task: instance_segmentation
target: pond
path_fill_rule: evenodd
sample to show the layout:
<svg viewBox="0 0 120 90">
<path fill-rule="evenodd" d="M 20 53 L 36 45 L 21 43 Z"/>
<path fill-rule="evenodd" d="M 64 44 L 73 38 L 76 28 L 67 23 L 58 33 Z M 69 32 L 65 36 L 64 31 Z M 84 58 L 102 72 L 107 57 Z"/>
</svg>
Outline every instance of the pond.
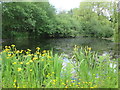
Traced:
<svg viewBox="0 0 120 90">
<path fill-rule="evenodd" d="M 93 51 L 98 51 L 103 53 L 104 52 L 109 52 L 114 49 L 114 43 L 110 40 L 105 40 L 97 38 L 89 37 L 85 37 L 69 38 L 49 38 L 51 39 L 36 38 L 37 39 L 30 37 L 32 38 L 24 38 L 20 37 L 22 38 L 7 39 L 3 39 L 2 46 L 3 47 L 7 45 L 15 44 L 18 50 L 19 49 L 28 49 L 28 48 L 32 50 L 32 51 L 36 51 L 35 50 L 36 47 L 40 47 L 42 51 L 43 50 L 45 49 L 48 50 L 53 49 L 54 52 L 59 52 L 57 53 L 63 52 L 67 54 L 70 54 L 72 51 L 74 46 L 76 45 L 83 46 L 87 46 L 91 47 Z"/>
</svg>

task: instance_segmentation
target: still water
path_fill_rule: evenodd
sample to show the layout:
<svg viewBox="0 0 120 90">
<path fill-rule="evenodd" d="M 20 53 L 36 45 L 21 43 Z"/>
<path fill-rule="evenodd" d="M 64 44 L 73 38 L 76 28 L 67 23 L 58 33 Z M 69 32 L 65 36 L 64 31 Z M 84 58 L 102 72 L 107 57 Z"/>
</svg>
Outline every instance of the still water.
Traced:
<svg viewBox="0 0 120 90">
<path fill-rule="evenodd" d="M 82 47 L 84 46 L 88 46 L 92 48 L 93 51 L 104 52 L 112 52 L 110 51 L 114 49 L 114 43 L 110 40 L 106 40 L 95 38 L 89 37 L 85 37 L 69 38 L 57 38 L 59 39 L 55 38 L 46 39 L 40 38 L 24 38 L 20 37 L 22 38 L 7 39 L 3 39 L 2 46 L 3 47 L 7 45 L 15 44 L 18 50 L 19 49 L 28 49 L 28 48 L 32 50 L 34 52 L 36 47 L 40 47 L 42 51 L 43 50 L 45 49 L 48 50 L 53 49 L 54 52 L 63 52 L 67 54 L 72 52 L 73 50 L 74 45 L 78 45 Z"/>
</svg>

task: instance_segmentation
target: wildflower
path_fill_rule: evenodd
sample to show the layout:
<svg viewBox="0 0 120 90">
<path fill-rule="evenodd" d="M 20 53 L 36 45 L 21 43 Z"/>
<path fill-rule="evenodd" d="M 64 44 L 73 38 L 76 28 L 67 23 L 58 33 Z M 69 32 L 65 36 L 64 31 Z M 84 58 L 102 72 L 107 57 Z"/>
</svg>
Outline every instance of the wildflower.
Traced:
<svg viewBox="0 0 120 90">
<path fill-rule="evenodd" d="M 80 84 L 80 83 L 81 82 L 77 83 Z"/>
<path fill-rule="evenodd" d="M 15 62 L 11 63 L 14 64 L 18 64 Z"/>
<path fill-rule="evenodd" d="M 32 54 L 28 54 L 28 56 L 32 56 Z"/>
<path fill-rule="evenodd" d="M 20 64 L 23 64 L 23 62 L 20 62 Z"/>
<path fill-rule="evenodd" d="M 26 50 L 30 51 L 32 50 L 28 49 Z"/>
<path fill-rule="evenodd" d="M 47 56 L 47 58 L 51 58 L 51 56 Z"/>
<path fill-rule="evenodd" d="M 56 72 L 51 72 L 54 74 Z"/>
<path fill-rule="evenodd" d="M 11 55 L 12 54 L 8 54 L 9 58 Z"/>
<path fill-rule="evenodd" d="M 91 48 L 88 48 L 89 51 L 91 51 Z"/>
<path fill-rule="evenodd" d="M 19 53 L 21 51 L 17 50 L 16 53 Z"/>
<path fill-rule="evenodd" d="M 40 60 L 43 61 L 44 61 L 44 59 Z"/>
<path fill-rule="evenodd" d="M 14 47 L 16 46 L 12 44 L 11 46 Z"/>
<path fill-rule="evenodd" d="M 68 88 L 68 86 L 64 87 L 67 88 Z"/>
<path fill-rule="evenodd" d="M 76 85 L 77 88 L 79 85 Z"/>
<path fill-rule="evenodd" d="M 19 68 L 18 67 L 18 71 L 21 71 L 23 69 Z"/>
<path fill-rule="evenodd" d="M 39 58 L 35 57 L 32 59 L 35 60 Z"/>
<path fill-rule="evenodd" d="M 16 79 L 13 81 L 16 82 Z"/>
<path fill-rule="evenodd" d="M 46 50 L 43 50 L 43 53 L 46 53 Z"/>
<path fill-rule="evenodd" d="M 56 82 L 56 80 L 53 80 L 53 82 Z"/>
<path fill-rule="evenodd" d="M 13 86 L 16 88 L 16 85 Z"/>
<path fill-rule="evenodd" d="M 35 49 L 40 50 L 40 48 L 38 47 Z"/>
<path fill-rule="evenodd" d="M 42 54 L 42 56 L 45 56 L 45 54 Z"/>
<path fill-rule="evenodd" d="M 31 59 L 29 62 L 33 62 Z"/>
<path fill-rule="evenodd" d="M 27 62 L 26 65 L 30 64 L 30 62 Z"/>
<path fill-rule="evenodd" d="M 66 80 L 66 84 L 67 83 L 70 81 Z"/>
<path fill-rule="evenodd" d="M 8 46 L 5 46 L 5 48 L 8 48 Z"/>
<path fill-rule="evenodd" d="M 9 51 L 11 49 L 5 49 L 5 51 Z"/>
<path fill-rule="evenodd" d="M 32 71 L 32 69 L 29 70 Z"/>
<path fill-rule="evenodd" d="M 36 51 L 36 54 L 40 54 L 41 53 Z"/>
<path fill-rule="evenodd" d="M 26 52 L 26 54 L 29 54 L 29 52 Z"/>
<path fill-rule="evenodd" d="M 19 52 L 22 53 L 24 51 L 22 50 Z"/>
</svg>

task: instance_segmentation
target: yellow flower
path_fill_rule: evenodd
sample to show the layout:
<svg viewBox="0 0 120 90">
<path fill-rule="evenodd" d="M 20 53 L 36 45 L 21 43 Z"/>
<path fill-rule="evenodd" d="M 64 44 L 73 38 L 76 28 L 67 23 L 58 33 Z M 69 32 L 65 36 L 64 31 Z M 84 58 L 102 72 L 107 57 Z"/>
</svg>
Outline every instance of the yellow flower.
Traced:
<svg viewBox="0 0 120 90">
<path fill-rule="evenodd" d="M 43 53 L 46 53 L 46 50 L 43 50 Z"/>
<path fill-rule="evenodd" d="M 53 82 L 56 82 L 56 80 L 53 80 Z"/>
<path fill-rule="evenodd" d="M 18 64 L 15 62 L 11 63 L 14 64 Z"/>
<path fill-rule="evenodd" d="M 14 47 L 16 46 L 12 44 L 11 46 Z"/>
<path fill-rule="evenodd" d="M 47 56 L 47 58 L 53 58 L 51 56 Z"/>
<path fill-rule="evenodd" d="M 54 74 L 56 72 L 51 72 Z"/>
<path fill-rule="evenodd" d="M 38 47 L 35 49 L 40 50 L 40 48 Z"/>
<path fill-rule="evenodd" d="M 35 60 L 39 58 L 35 57 L 32 59 Z"/>
<path fill-rule="evenodd" d="M 29 54 L 29 52 L 26 52 L 26 54 Z"/>
<path fill-rule="evenodd" d="M 12 54 L 8 54 L 9 58 L 11 55 Z"/>
<path fill-rule="evenodd" d="M 68 88 L 68 86 L 64 87 L 67 88 Z"/>
<path fill-rule="evenodd" d="M 32 56 L 32 54 L 28 54 L 28 56 Z"/>
<path fill-rule="evenodd" d="M 91 48 L 88 48 L 89 51 L 91 51 Z"/>
<path fill-rule="evenodd" d="M 23 64 L 23 62 L 20 62 L 20 64 Z"/>
<path fill-rule="evenodd" d="M 29 70 L 32 71 L 32 69 Z"/>
<path fill-rule="evenodd" d="M 16 53 L 19 53 L 21 51 L 17 50 Z"/>
<path fill-rule="evenodd" d="M 13 86 L 16 88 L 16 85 Z"/>
<path fill-rule="evenodd" d="M 5 49 L 5 51 L 9 51 L 11 49 Z"/>
<path fill-rule="evenodd" d="M 21 71 L 23 69 L 19 68 L 18 67 L 18 71 Z"/>
<path fill-rule="evenodd" d="M 26 50 L 30 51 L 32 50 L 28 49 Z"/>
<path fill-rule="evenodd" d="M 40 60 L 43 61 L 44 61 L 44 59 Z"/>
<path fill-rule="evenodd" d="M 16 82 L 16 79 L 13 81 Z"/>
<path fill-rule="evenodd" d="M 5 46 L 5 48 L 8 48 L 8 46 Z"/>
<path fill-rule="evenodd" d="M 79 85 L 76 85 L 77 88 Z"/>
<path fill-rule="evenodd" d="M 26 65 L 30 64 L 30 62 L 27 62 Z"/>
<path fill-rule="evenodd" d="M 42 54 L 42 56 L 45 56 L 45 54 Z"/>
<path fill-rule="evenodd" d="M 41 53 L 36 51 L 36 54 L 40 54 Z"/>
<path fill-rule="evenodd" d="M 22 53 L 24 51 L 22 50 L 19 52 Z"/>
<path fill-rule="evenodd" d="M 33 62 L 31 59 L 29 62 Z"/>
</svg>

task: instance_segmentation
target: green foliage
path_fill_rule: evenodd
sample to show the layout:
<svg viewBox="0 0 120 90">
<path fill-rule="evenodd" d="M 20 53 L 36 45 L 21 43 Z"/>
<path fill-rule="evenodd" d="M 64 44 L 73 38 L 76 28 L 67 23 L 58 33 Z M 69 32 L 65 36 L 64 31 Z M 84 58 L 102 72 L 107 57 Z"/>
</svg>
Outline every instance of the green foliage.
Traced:
<svg viewBox="0 0 120 90">
<path fill-rule="evenodd" d="M 2 3 L 3 7 L 3 35 L 8 36 L 13 36 L 11 32 L 10 34 L 11 31 L 20 32 L 28 32 L 29 34 L 29 36 L 33 36 L 50 37 L 75 37 L 81 35 L 86 36 L 101 37 L 99 38 L 106 37 L 104 38 L 112 37 L 113 35 L 113 30 L 115 29 L 114 24 L 117 23 L 116 19 L 113 17 L 116 15 L 112 14 L 116 11 L 111 7 L 115 7 L 111 4 L 113 3 L 95 3 L 85 2 L 80 3 L 80 7 L 78 8 L 73 9 L 67 12 L 60 12 L 57 14 L 54 7 L 52 6 L 47 2 L 42 2 L 38 3 L 34 2 L 8 2 L 10 3 L 5 2 L 7 3 Z M 108 16 L 103 13 L 103 10 L 108 10 L 109 13 L 110 11 L 111 17 L 109 20 Z M 8 35 L 5 33 L 9 33 Z"/>
<path fill-rule="evenodd" d="M 60 55 L 56 54 L 53 54 L 53 51 L 43 50 L 42 52 L 39 47 L 36 48 L 36 52 L 32 53 L 30 49 L 24 50 L 17 50 L 14 44 L 10 46 L 5 46 L 5 49 L 0 53 L 1 57 L 0 56 L 0 61 L 2 60 L 3 65 L 2 66 L 2 82 L 3 88 L 117 88 L 118 86 L 118 70 L 117 66 L 116 59 L 114 59 L 110 60 L 110 55 L 103 56 L 99 56 L 96 52 L 91 51 L 91 47 L 79 48 L 76 45 L 74 49 L 72 56 L 70 56 L 67 62 L 62 59 L 64 58 L 61 53 Z M 67 63 L 65 64 L 62 63 Z M 73 72 L 74 69 L 74 74 Z"/>
</svg>

